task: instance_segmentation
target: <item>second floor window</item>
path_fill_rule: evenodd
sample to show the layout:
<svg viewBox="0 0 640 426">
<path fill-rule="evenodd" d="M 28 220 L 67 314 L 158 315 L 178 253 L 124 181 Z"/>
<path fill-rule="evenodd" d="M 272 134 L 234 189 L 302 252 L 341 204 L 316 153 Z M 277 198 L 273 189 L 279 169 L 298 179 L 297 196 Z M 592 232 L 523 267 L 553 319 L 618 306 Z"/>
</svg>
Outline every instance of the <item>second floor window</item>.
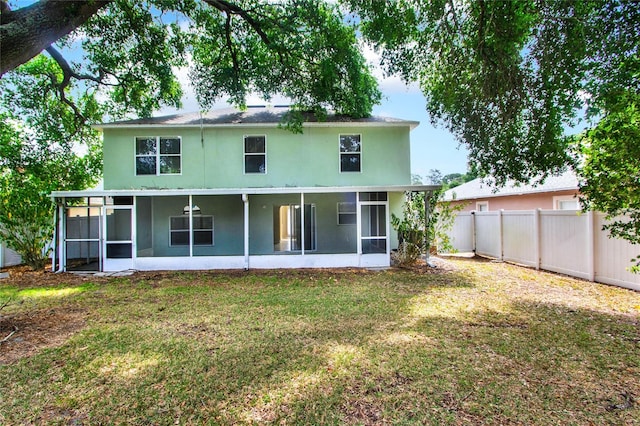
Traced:
<svg viewBox="0 0 640 426">
<path fill-rule="evenodd" d="M 136 175 L 154 175 L 177 174 L 181 173 L 181 137 L 136 137 Z"/>
<path fill-rule="evenodd" d="M 263 134 L 262 136 L 244 136 L 244 172 L 247 174 L 256 174 L 254 173 L 262 174 L 266 173 L 266 138 Z"/>
<path fill-rule="evenodd" d="M 340 172 L 361 172 L 361 139 L 360 135 L 340 135 L 339 141 L 340 157 Z"/>
</svg>

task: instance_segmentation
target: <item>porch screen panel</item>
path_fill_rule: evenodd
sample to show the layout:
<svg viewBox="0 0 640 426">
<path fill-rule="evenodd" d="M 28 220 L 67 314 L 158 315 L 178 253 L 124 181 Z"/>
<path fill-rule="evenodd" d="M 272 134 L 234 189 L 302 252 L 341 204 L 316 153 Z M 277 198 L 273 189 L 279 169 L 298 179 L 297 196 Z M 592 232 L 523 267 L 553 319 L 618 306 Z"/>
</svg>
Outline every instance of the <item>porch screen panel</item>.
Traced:
<svg viewBox="0 0 640 426">
<path fill-rule="evenodd" d="M 242 256 L 244 252 L 244 205 L 241 194 L 232 195 L 209 195 L 193 196 L 193 204 L 199 206 L 201 213 L 201 219 L 194 215 L 193 237 L 194 241 L 193 256 Z"/>
<path fill-rule="evenodd" d="M 308 207 L 306 211 L 314 221 L 305 221 L 306 234 L 304 242 L 313 241 L 316 247 L 310 251 L 307 246 L 305 253 L 309 250 L 309 254 L 356 254 L 358 242 L 357 214 L 356 193 L 350 192 L 348 193 L 313 193 L 305 194 L 305 204 L 313 205 L 315 213 L 310 215 Z"/>
<path fill-rule="evenodd" d="M 302 236 L 304 231 L 304 245 L 305 251 L 312 251 L 316 250 L 316 209 L 315 205 L 305 204 L 303 210 L 299 204 L 294 204 L 290 205 L 278 205 L 274 206 L 274 252 L 296 252 L 302 250 Z M 304 230 L 302 224 L 302 213 L 304 209 Z"/>
<path fill-rule="evenodd" d="M 132 258 L 132 227 L 131 223 L 132 213 L 132 209 L 122 209 L 106 208 L 106 257 L 115 259 Z"/>
<path fill-rule="evenodd" d="M 152 204 L 152 197 L 137 197 L 136 202 L 136 239 L 137 257 L 150 257 L 154 255 L 153 244 L 153 227 Z"/>
<path fill-rule="evenodd" d="M 71 271 L 100 271 L 100 231 L 101 225 L 100 208 L 82 206 L 74 207 L 67 207 L 65 219 L 65 238 L 66 270 Z"/>
<path fill-rule="evenodd" d="M 387 249 L 386 220 L 386 205 L 361 205 L 361 215 L 362 219 L 361 226 L 362 254 L 379 253 L 386 253 Z"/>
<path fill-rule="evenodd" d="M 68 241 L 65 243 L 66 257 L 66 271 L 99 271 L 100 267 L 99 256 L 100 256 L 99 241 Z"/>
</svg>

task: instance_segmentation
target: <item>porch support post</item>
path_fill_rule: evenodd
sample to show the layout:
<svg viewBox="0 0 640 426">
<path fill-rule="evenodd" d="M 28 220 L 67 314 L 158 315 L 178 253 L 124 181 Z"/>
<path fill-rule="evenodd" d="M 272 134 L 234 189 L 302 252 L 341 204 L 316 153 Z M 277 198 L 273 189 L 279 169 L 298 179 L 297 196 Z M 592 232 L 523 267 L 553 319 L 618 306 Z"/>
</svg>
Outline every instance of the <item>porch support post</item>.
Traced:
<svg viewBox="0 0 640 426">
<path fill-rule="evenodd" d="M 61 261 L 59 264 L 58 272 L 66 272 L 67 261 L 66 226 L 67 226 L 66 211 L 66 200 L 64 197 L 59 207 L 60 211 L 61 220 L 59 232 L 61 243 L 61 256 L 60 254 Z M 100 242 L 99 244 L 99 256 L 100 254 Z"/>
<path fill-rule="evenodd" d="M 426 265 L 432 267 L 436 267 L 430 261 L 430 251 L 431 237 L 429 233 L 430 208 L 430 198 L 433 192 L 429 191 L 424 191 L 425 207 L 425 219 L 424 238 L 425 256 L 424 260 Z"/>
<path fill-rule="evenodd" d="M 242 199 L 244 206 L 244 269 L 248 270 L 250 266 L 249 261 L 249 198 L 248 194 L 242 194 Z"/>
<path fill-rule="evenodd" d="M 188 197 L 189 213 L 188 219 L 189 223 L 189 257 L 193 257 L 193 242 L 194 244 L 193 237 L 193 197 L 190 193 Z"/>
<path fill-rule="evenodd" d="M 54 272 L 56 271 L 56 264 L 59 259 L 59 253 L 58 255 L 59 245 L 59 209 L 58 200 L 56 197 L 54 200 L 55 205 L 54 216 L 54 226 L 53 245 L 51 271 Z M 0 266 L 4 266 L 2 261 L 2 257 L 0 253 Z"/>
<path fill-rule="evenodd" d="M 300 222 L 301 230 L 300 234 L 301 242 L 301 255 L 304 256 L 305 252 L 305 206 L 304 193 L 300 192 L 300 202 L 301 224 Z"/>
<path fill-rule="evenodd" d="M 357 241 L 357 253 L 360 259 L 362 252 L 362 222 L 361 212 L 360 197 L 360 193 L 356 191 L 356 209 Z"/>
<path fill-rule="evenodd" d="M 58 272 L 62 272 L 66 263 L 65 246 L 64 237 L 65 239 L 64 226 L 65 219 L 64 202 L 57 198 L 55 200 L 56 207 L 55 214 L 55 224 L 54 257 L 52 265 L 52 271 Z"/>
</svg>

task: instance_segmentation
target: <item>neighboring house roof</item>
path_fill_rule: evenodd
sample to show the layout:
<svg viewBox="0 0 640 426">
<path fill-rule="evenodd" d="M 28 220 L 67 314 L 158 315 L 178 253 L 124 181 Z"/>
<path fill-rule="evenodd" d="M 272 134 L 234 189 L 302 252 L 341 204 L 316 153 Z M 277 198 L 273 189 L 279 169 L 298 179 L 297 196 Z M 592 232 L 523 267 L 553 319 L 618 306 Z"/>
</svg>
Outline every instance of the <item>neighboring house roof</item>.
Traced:
<svg viewBox="0 0 640 426">
<path fill-rule="evenodd" d="M 198 112 L 112 122 L 95 125 L 97 129 L 111 128 L 151 126 L 209 127 L 214 126 L 218 127 L 243 125 L 251 126 L 277 125 L 286 120 L 286 115 L 291 109 L 287 106 L 249 106 L 245 111 L 234 108 L 224 108 L 200 113 Z M 408 126 L 412 129 L 419 125 L 419 122 L 387 117 L 373 116 L 362 118 L 352 118 L 348 116 L 331 113 L 319 120 L 312 112 L 303 112 L 303 124 L 314 126 L 334 126 L 338 124 L 355 124 L 369 126 L 392 126 L 396 125 Z"/>
<path fill-rule="evenodd" d="M 494 185 L 494 180 L 490 178 L 478 178 L 444 192 L 444 198 L 446 201 L 457 200 L 465 200 L 513 195 L 518 195 L 560 191 L 565 190 L 578 190 L 578 179 L 572 171 L 568 171 L 558 176 L 550 176 L 545 179 L 544 183 L 535 186 L 527 184 L 517 186 L 514 182 L 510 181 L 503 187 L 497 189 Z"/>
</svg>

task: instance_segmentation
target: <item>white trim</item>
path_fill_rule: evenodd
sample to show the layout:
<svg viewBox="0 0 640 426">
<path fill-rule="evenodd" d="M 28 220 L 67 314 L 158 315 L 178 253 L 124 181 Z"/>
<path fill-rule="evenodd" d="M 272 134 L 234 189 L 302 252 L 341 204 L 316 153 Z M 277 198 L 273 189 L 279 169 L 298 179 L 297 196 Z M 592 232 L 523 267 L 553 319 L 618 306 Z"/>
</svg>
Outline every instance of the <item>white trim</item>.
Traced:
<svg viewBox="0 0 640 426">
<path fill-rule="evenodd" d="M 489 201 L 477 201 L 475 210 L 479 212 L 485 212 L 489 211 Z M 482 206 L 486 206 L 486 210 L 482 210 L 481 207 Z"/>
<path fill-rule="evenodd" d="M 118 124 L 108 123 L 92 125 L 92 128 L 100 130 L 109 129 L 137 129 L 144 130 L 168 128 L 182 128 L 186 129 L 215 128 L 281 128 L 281 123 L 232 123 L 210 124 L 173 124 L 169 123 L 155 124 L 146 123 L 144 124 Z M 407 121 L 385 122 L 380 121 L 372 122 L 346 121 L 344 122 L 332 121 L 327 121 L 323 122 L 302 122 L 303 128 L 317 127 L 322 128 L 351 127 L 409 127 L 411 131 L 421 123 L 418 121 Z"/>
<path fill-rule="evenodd" d="M 339 153 L 338 162 L 338 171 L 340 174 L 345 173 L 363 173 L 363 152 L 362 133 L 338 133 L 338 155 Z M 342 161 L 341 159 L 343 154 L 359 154 L 359 171 L 342 171 Z M 342 152 L 341 147 L 340 140 L 342 136 L 359 136 L 359 146 L 360 150 L 356 152 L 352 151 L 348 151 Z"/>
<path fill-rule="evenodd" d="M 301 216 L 300 225 L 301 231 L 300 229 L 301 249 L 301 255 L 304 256 L 305 254 L 305 215 L 304 192 L 300 192 L 300 214 Z M 315 209 L 313 206 L 311 209 L 315 215 Z M 314 236 L 316 232 L 314 229 Z"/>
<path fill-rule="evenodd" d="M 577 197 L 573 195 L 563 195 L 559 196 L 553 196 L 553 210 L 580 210 L 580 205 L 578 197 Z M 575 202 L 578 208 L 574 209 L 560 209 L 560 203 L 565 201 L 568 201 Z"/>
<path fill-rule="evenodd" d="M 357 253 L 359 257 L 362 255 L 362 238 L 361 240 L 362 232 L 362 222 L 360 198 L 360 192 L 356 192 L 356 229 Z"/>
<path fill-rule="evenodd" d="M 251 256 L 251 262 L 252 268 L 259 269 L 290 268 L 316 268 L 339 267 L 359 267 L 360 263 L 359 256 L 354 253 L 346 253 L 344 254 L 316 254 L 296 255 L 261 255 Z"/>
<path fill-rule="evenodd" d="M 243 225 L 244 233 L 243 243 L 244 245 L 244 269 L 248 270 L 250 266 L 249 245 L 249 198 L 248 194 L 242 194 L 242 199 L 244 207 L 244 227 Z"/>
<path fill-rule="evenodd" d="M 134 238 L 136 237 L 135 232 L 136 223 L 135 222 L 135 196 L 133 205 L 106 205 L 101 207 L 102 225 L 103 239 L 102 237 L 101 246 L 103 247 L 101 255 L 102 263 L 102 270 L 106 271 L 107 265 L 118 265 L 116 266 L 108 266 L 111 268 L 118 268 L 109 270 L 121 270 L 130 269 L 135 263 L 135 249 Z M 107 230 L 107 210 L 128 210 L 130 214 L 131 240 L 109 240 Z M 131 258 L 107 258 L 107 245 L 111 243 L 116 244 L 131 244 Z"/>
<path fill-rule="evenodd" d="M 244 175 L 266 175 L 268 171 L 267 164 L 268 160 L 267 159 L 267 134 L 244 134 L 243 137 L 243 153 L 242 162 L 243 162 L 242 166 Z M 246 156 L 248 155 L 253 156 L 264 155 L 264 172 L 246 172 Z M 264 153 L 246 153 L 246 137 L 264 137 Z"/>
<path fill-rule="evenodd" d="M 133 269 L 144 271 L 163 270 L 198 270 L 221 269 L 243 269 L 245 264 L 244 256 L 195 256 L 191 257 L 185 256 L 178 256 L 174 257 L 141 257 L 137 258 Z"/>
<path fill-rule="evenodd" d="M 134 136 L 134 141 L 133 145 L 134 153 L 134 177 L 147 176 L 181 176 L 183 168 L 183 145 L 182 136 Z M 137 155 L 137 138 L 155 139 L 156 149 L 155 156 L 156 167 L 155 174 L 137 174 L 137 157 L 151 157 L 151 155 Z M 179 157 L 180 161 L 180 173 L 160 173 L 160 157 L 163 156 Z M 161 154 L 160 149 L 160 138 L 169 139 L 178 139 L 180 144 L 180 154 Z"/>
<path fill-rule="evenodd" d="M 357 203 L 355 202 L 345 201 L 347 202 L 337 202 L 336 208 L 337 210 L 337 220 L 336 224 L 339 226 L 352 226 L 357 224 L 355 223 L 340 223 L 340 219 L 341 215 L 353 215 L 355 218 L 357 215 Z M 351 211 L 341 212 L 340 207 L 342 205 L 353 205 L 354 208 L 352 213 Z M 356 221 L 357 223 L 357 219 L 356 217 Z"/>
<path fill-rule="evenodd" d="M 253 255 L 248 257 L 253 269 L 301 268 L 354 267 L 363 267 L 382 268 L 390 266 L 390 257 L 385 254 L 372 254 L 360 255 L 353 253 L 340 253 L 340 254 L 272 255 Z M 173 257 L 141 257 L 137 258 L 133 269 L 144 271 L 159 270 L 200 270 L 223 269 L 245 269 L 245 256 L 239 256 L 199 256 L 189 257 L 185 256 Z M 112 261 L 117 259 L 111 259 L 103 270 L 108 271 L 115 271 L 127 269 L 131 269 Z M 123 266 L 122 269 L 117 269 L 118 266 Z"/>
<path fill-rule="evenodd" d="M 328 186 L 324 187 L 320 186 L 310 187 L 257 187 L 235 188 L 187 189 L 139 189 L 62 191 L 55 191 L 50 194 L 51 197 L 64 197 L 68 198 L 87 197 L 118 196 L 164 196 L 209 195 L 240 195 L 244 194 L 251 195 L 292 194 L 297 194 L 303 192 L 307 194 L 327 193 L 364 192 L 399 192 L 412 191 L 417 192 L 428 191 L 432 191 L 440 189 L 441 185 L 388 185 L 384 186 Z"/>
</svg>

